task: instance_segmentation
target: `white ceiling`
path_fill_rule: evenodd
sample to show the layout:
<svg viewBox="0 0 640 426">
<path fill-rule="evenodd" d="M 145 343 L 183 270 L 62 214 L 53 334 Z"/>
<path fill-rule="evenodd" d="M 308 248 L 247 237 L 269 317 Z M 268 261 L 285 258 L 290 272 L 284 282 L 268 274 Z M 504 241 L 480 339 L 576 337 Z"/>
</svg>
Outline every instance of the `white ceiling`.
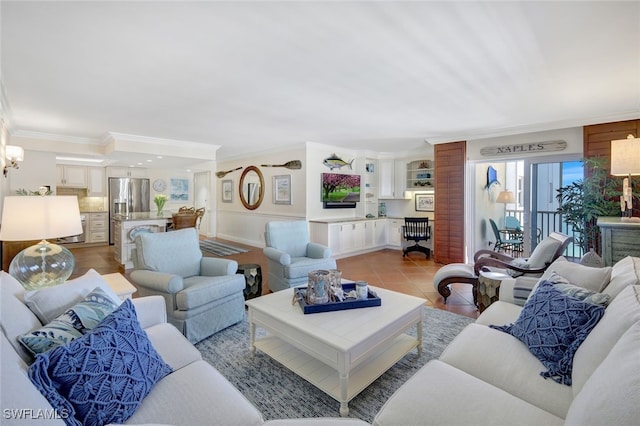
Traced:
<svg viewBox="0 0 640 426">
<path fill-rule="evenodd" d="M 640 2 L 271 2 L 71 1 L 1 1 L 1 75 L 4 115 L 12 135 L 50 134 L 99 144 L 108 132 L 146 137 L 220 145 L 217 156 L 221 160 L 269 149 L 281 149 L 307 141 L 381 152 L 425 150 L 425 139 L 433 143 L 531 132 L 640 117 Z"/>
</svg>

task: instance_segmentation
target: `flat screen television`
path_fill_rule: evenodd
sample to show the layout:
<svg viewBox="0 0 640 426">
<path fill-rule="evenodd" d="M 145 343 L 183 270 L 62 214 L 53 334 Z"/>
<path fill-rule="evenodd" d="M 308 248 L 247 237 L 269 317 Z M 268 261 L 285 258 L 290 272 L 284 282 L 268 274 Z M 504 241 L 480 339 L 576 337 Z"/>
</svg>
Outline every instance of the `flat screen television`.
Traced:
<svg viewBox="0 0 640 426">
<path fill-rule="evenodd" d="M 322 173 L 321 180 L 321 195 L 324 208 L 356 208 L 356 203 L 360 201 L 360 175 L 352 175 L 333 173 Z"/>
</svg>

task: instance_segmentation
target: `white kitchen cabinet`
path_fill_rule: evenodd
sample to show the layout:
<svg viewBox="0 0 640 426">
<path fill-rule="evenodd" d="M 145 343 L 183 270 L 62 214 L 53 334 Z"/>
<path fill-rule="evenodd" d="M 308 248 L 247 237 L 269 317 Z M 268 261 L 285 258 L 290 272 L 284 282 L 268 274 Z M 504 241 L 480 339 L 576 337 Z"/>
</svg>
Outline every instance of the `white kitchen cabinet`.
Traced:
<svg viewBox="0 0 640 426">
<path fill-rule="evenodd" d="M 64 187 L 83 188 L 87 188 L 88 181 L 87 172 L 87 167 L 83 166 L 61 165 L 56 165 L 57 178 L 56 179 L 56 186 Z"/>
<path fill-rule="evenodd" d="M 364 249 L 365 247 L 365 222 L 363 221 L 344 223 L 340 225 L 340 247 L 341 251 L 346 253 Z"/>
<path fill-rule="evenodd" d="M 86 243 L 104 243 L 108 242 L 108 212 L 93 212 L 87 214 L 87 228 Z"/>
<path fill-rule="evenodd" d="M 369 220 L 359 220 L 331 223 L 310 221 L 310 235 L 311 241 L 325 245 L 331 248 L 333 257 L 341 257 L 373 251 L 383 248 L 386 244 L 386 219 L 373 219 Z"/>
<path fill-rule="evenodd" d="M 87 174 L 88 178 L 87 185 L 87 195 L 94 197 L 101 197 L 106 196 L 106 184 L 105 169 L 102 167 L 87 167 Z"/>
<path fill-rule="evenodd" d="M 386 229 L 387 219 L 378 219 L 378 220 L 365 221 L 365 246 L 370 247 L 381 247 L 386 245 L 387 237 L 387 233 Z"/>
<path fill-rule="evenodd" d="M 387 219 L 388 223 L 388 238 L 387 240 L 389 245 L 395 247 L 402 247 L 402 226 L 404 226 L 404 219 Z"/>
<path fill-rule="evenodd" d="M 379 219 L 374 221 L 373 220 L 374 228 L 374 246 L 383 246 L 387 244 L 387 219 Z"/>
<path fill-rule="evenodd" d="M 148 172 L 146 168 L 136 167 L 107 167 L 107 177 L 132 177 L 143 178 L 148 176 Z"/>
<path fill-rule="evenodd" d="M 378 163 L 379 175 L 378 173 L 379 183 L 378 187 L 379 189 L 379 199 L 406 199 L 406 173 L 407 167 L 405 161 L 401 160 L 385 159 L 381 159 Z"/>
</svg>

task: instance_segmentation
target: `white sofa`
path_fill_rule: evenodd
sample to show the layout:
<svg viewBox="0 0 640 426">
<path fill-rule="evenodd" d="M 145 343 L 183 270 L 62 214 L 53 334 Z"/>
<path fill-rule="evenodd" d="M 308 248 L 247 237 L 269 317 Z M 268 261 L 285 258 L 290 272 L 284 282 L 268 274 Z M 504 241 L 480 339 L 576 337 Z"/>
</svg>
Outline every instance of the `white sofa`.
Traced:
<svg viewBox="0 0 640 426">
<path fill-rule="evenodd" d="M 158 381 L 125 424 L 168 424 L 184 426 L 229 425 L 249 426 L 254 425 L 282 426 L 300 424 L 313 424 L 349 426 L 360 426 L 368 424 L 356 419 L 327 418 L 319 419 L 289 419 L 265 421 L 259 411 L 225 378 L 212 366 L 202 359 L 200 352 L 172 325 L 168 323 L 164 299 L 160 296 L 149 296 L 133 299 L 138 321 L 155 349 L 174 371 Z M 60 413 L 56 416 L 51 405 L 29 379 L 27 371 L 34 357 L 22 346 L 17 337 L 45 325 L 25 303 L 25 291 L 18 282 L 4 271 L 0 271 L 0 325 L 2 329 L 0 367 L 0 406 L 2 410 L 0 425 L 59 424 L 64 426 L 65 422 Z M 98 286 L 117 299 L 101 276 L 92 269 L 86 275 L 53 288 L 56 294 L 48 293 L 44 298 L 44 303 L 57 310 L 54 317 L 79 301 Z"/>
<path fill-rule="evenodd" d="M 167 322 L 164 300 L 160 295 L 133 299 L 140 324 L 145 331 L 157 352 L 174 371 L 159 381 L 132 416 L 128 419 L 127 424 L 141 424 L 152 423 L 190 425 L 198 426 L 210 424 L 249 425 L 260 425 L 264 423 L 261 413 L 232 385 L 215 369 L 201 358 L 199 351 L 174 327 Z M 2 270 L 0 277 L 1 324 L 2 328 L 1 387 L 2 424 L 24 425 L 44 416 L 50 416 L 53 408 L 32 383 L 27 375 L 28 364 L 33 360 L 17 340 L 18 336 L 43 326 L 35 314 L 23 303 L 24 290 L 20 284 Z M 71 285 L 80 299 L 98 285 L 109 288 L 103 278 L 93 270 L 84 276 L 58 287 Z M 47 421 L 53 424 L 66 424 L 59 418 Z"/>
<path fill-rule="evenodd" d="M 573 360 L 570 387 L 542 377 L 540 373 L 546 369 L 521 341 L 511 335 L 487 326 L 510 324 L 518 318 L 522 309 L 512 295 L 522 293 L 522 287 L 531 289 L 531 281 L 506 280 L 500 287 L 500 299 L 483 312 L 474 324 L 467 326 L 444 351 L 438 360 L 430 361 L 402 386 L 385 404 L 374 419 L 374 425 L 498 425 L 639 425 L 640 419 L 640 258 L 626 257 L 611 268 L 595 269 L 558 259 L 540 280 L 548 278 L 553 271 L 570 279 L 574 284 L 585 283 L 584 287 L 610 295 L 611 299 L 603 316 L 576 351 Z"/>
</svg>

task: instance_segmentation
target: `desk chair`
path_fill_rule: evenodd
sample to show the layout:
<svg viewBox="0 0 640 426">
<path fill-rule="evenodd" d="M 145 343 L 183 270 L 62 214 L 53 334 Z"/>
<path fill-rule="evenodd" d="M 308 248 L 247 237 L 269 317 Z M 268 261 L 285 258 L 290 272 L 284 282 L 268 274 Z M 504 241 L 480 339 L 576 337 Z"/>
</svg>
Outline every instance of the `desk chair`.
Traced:
<svg viewBox="0 0 640 426">
<path fill-rule="evenodd" d="M 420 241 L 426 241 L 430 239 L 430 233 L 429 218 L 417 218 L 405 217 L 405 224 L 403 227 L 403 238 L 407 241 L 414 241 L 414 245 L 403 248 L 403 257 L 407 255 L 409 252 L 416 251 L 424 253 L 428 259 L 430 255 L 430 249 L 419 244 Z"/>
</svg>

